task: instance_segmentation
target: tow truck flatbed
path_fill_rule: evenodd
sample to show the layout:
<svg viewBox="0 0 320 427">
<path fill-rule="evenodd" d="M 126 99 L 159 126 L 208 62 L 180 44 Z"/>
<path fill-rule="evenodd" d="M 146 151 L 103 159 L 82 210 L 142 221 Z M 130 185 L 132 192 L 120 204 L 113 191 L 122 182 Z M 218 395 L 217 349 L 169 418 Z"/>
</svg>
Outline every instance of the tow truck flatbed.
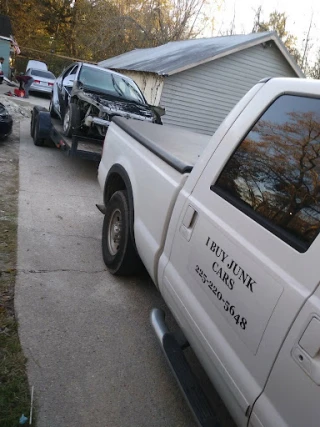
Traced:
<svg viewBox="0 0 320 427">
<path fill-rule="evenodd" d="M 64 151 L 67 156 L 74 157 L 79 157 L 85 159 L 100 162 L 103 145 L 103 140 L 87 137 L 80 135 L 73 135 L 72 137 L 68 137 L 63 134 L 63 128 L 61 122 L 57 119 L 51 117 L 49 112 L 45 107 L 35 106 L 33 109 L 31 119 L 30 132 L 36 146 L 40 146 L 44 145 L 45 140 L 51 140 L 56 146 L 58 148 Z"/>
</svg>

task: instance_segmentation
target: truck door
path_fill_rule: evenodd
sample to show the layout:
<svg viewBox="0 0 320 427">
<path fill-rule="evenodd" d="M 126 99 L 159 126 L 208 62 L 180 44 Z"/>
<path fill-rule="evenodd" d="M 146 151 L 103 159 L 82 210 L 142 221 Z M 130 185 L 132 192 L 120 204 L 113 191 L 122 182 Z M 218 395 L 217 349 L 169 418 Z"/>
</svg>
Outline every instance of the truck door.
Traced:
<svg viewBox="0 0 320 427">
<path fill-rule="evenodd" d="M 255 404 L 250 419 L 250 427 L 257 427 L 273 425 L 279 427 L 299 427 L 303 426 L 314 427 L 319 427 L 320 413 L 319 399 L 320 385 L 320 287 L 307 301 L 293 325 L 277 358 L 264 391 Z"/>
<path fill-rule="evenodd" d="M 320 245 L 319 239 L 315 240 L 320 228 L 320 112 L 319 86 L 301 86 L 301 93 L 297 94 L 298 81 L 269 81 L 239 116 L 207 162 L 202 174 L 190 191 L 181 191 L 173 218 L 177 217 L 172 243 L 164 249 L 168 260 L 160 281 L 161 291 L 211 378 L 239 425 L 246 425 L 253 403 L 262 392 L 276 357 L 287 334 L 299 311 L 316 287 L 320 276 L 320 264 L 318 260 Z"/>
</svg>

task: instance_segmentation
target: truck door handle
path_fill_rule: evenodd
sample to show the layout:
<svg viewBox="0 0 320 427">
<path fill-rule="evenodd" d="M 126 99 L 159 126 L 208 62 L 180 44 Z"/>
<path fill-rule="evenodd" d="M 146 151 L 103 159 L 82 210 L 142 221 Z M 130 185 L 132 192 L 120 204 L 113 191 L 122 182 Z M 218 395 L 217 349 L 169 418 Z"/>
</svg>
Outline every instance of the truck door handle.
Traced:
<svg viewBox="0 0 320 427">
<path fill-rule="evenodd" d="M 310 321 L 302 335 L 297 346 L 293 349 L 293 356 L 296 361 L 301 367 L 311 378 L 317 385 L 320 385 L 320 321 L 317 317 L 313 317 Z"/>
<path fill-rule="evenodd" d="M 193 231 L 197 216 L 197 212 L 196 211 L 193 207 L 189 205 L 187 208 L 180 227 L 180 232 L 187 241 L 191 240 L 191 236 Z"/>
<path fill-rule="evenodd" d="M 316 356 L 320 349 L 320 321 L 315 317 L 313 317 L 309 323 L 302 336 L 299 341 L 299 345 L 303 348 L 310 357 L 313 358 Z"/>
</svg>

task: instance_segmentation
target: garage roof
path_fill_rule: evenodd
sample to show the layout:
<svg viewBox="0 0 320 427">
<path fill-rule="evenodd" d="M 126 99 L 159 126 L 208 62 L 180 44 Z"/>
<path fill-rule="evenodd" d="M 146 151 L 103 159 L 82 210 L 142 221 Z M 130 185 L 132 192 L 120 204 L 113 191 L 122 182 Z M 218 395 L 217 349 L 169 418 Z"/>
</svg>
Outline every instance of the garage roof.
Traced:
<svg viewBox="0 0 320 427">
<path fill-rule="evenodd" d="M 99 62 L 98 65 L 102 67 L 123 70 L 150 72 L 160 75 L 170 75 L 194 67 L 198 65 L 262 43 L 270 41 L 274 41 L 277 46 L 298 76 L 303 77 L 303 73 L 276 34 L 276 32 L 264 32 L 245 35 L 237 35 L 209 38 L 187 40 L 171 42 L 154 48 L 136 49 L 118 56 Z"/>
</svg>

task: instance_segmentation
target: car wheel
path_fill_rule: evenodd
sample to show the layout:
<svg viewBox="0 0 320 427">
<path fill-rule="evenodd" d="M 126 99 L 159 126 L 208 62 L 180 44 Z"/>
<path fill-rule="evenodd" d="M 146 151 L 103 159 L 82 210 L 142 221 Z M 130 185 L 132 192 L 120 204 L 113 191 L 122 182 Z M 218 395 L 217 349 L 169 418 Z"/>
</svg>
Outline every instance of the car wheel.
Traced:
<svg viewBox="0 0 320 427">
<path fill-rule="evenodd" d="M 36 120 L 35 124 L 34 122 L 34 126 L 33 137 L 34 145 L 39 146 L 43 146 L 45 141 L 43 138 L 39 138 L 39 120 Z"/>
<path fill-rule="evenodd" d="M 103 224 L 102 237 L 102 249 L 103 259 L 109 271 L 115 275 L 131 275 L 139 272 L 143 266 L 137 253 L 131 236 L 129 210 L 127 195 L 127 191 L 117 191 L 112 196 L 106 207 L 106 211 Z"/>
<path fill-rule="evenodd" d="M 52 98 L 50 101 L 49 107 L 50 117 L 57 119 L 59 119 L 59 117 L 57 113 L 55 111 L 53 105 Z"/>
<path fill-rule="evenodd" d="M 63 131 L 64 135 L 70 137 L 74 134 L 78 133 L 80 128 L 81 123 L 80 116 L 80 110 L 78 105 L 74 103 L 71 103 L 66 109 L 63 122 Z"/>
</svg>

